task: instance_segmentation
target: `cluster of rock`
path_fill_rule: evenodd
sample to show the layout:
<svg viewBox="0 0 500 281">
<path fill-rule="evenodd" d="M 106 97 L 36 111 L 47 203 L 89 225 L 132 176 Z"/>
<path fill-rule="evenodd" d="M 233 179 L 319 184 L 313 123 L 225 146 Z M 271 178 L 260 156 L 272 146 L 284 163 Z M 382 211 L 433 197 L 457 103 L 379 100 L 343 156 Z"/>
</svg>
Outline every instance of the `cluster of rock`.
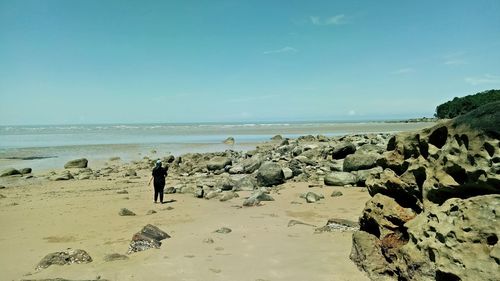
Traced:
<svg viewBox="0 0 500 281">
<path fill-rule="evenodd" d="M 386 151 L 375 161 L 383 172 L 373 173 L 366 178 L 365 183 L 372 198 L 367 203 L 360 219 L 360 230 L 354 233 L 351 259 L 374 280 L 497 280 L 500 261 L 500 247 L 498 240 L 500 223 L 500 102 L 487 105 L 459 118 L 438 124 L 432 128 L 413 133 L 401 133 L 391 138 L 387 144 Z"/>
</svg>

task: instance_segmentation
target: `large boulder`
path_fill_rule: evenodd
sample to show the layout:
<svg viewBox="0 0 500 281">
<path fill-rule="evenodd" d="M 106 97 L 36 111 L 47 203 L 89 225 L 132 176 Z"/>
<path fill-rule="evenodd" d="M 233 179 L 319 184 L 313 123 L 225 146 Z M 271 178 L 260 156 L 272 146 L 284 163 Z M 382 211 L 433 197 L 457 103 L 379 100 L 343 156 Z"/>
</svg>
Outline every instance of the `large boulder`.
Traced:
<svg viewBox="0 0 500 281">
<path fill-rule="evenodd" d="M 9 168 L 9 169 L 4 170 L 0 173 L 0 177 L 3 177 L 15 175 L 19 175 L 22 173 L 18 170 L 13 168 Z"/>
<path fill-rule="evenodd" d="M 348 155 L 355 153 L 356 149 L 356 146 L 353 144 L 349 142 L 347 143 L 343 143 L 338 146 L 334 147 L 334 148 L 332 151 L 332 158 L 335 159 L 342 159 L 346 157 Z"/>
<path fill-rule="evenodd" d="M 284 175 L 282 168 L 278 163 L 270 162 L 264 162 L 260 167 L 258 171 L 256 176 L 258 184 L 261 186 L 272 186 L 276 185 L 281 184 L 283 183 L 285 178 Z"/>
<path fill-rule="evenodd" d="M 241 165 L 243 166 L 243 169 L 245 173 L 252 173 L 259 169 L 263 161 L 260 155 L 256 154 L 249 158 L 242 161 Z"/>
<path fill-rule="evenodd" d="M 214 171 L 224 169 L 226 166 L 231 165 L 232 161 L 230 158 L 221 156 L 216 156 L 208 161 L 207 165 L 207 169 L 210 171 Z"/>
<path fill-rule="evenodd" d="M 380 156 L 379 154 L 373 153 L 355 153 L 345 157 L 345 159 L 343 163 L 343 171 L 348 172 L 360 170 L 373 168 L 377 165 L 377 161 Z"/>
<path fill-rule="evenodd" d="M 350 173 L 346 172 L 332 172 L 324 177 L 324 184 L 330 186 L 340 186 L 356 184 L 357 180 L 356 176 Z"/>
</svg>

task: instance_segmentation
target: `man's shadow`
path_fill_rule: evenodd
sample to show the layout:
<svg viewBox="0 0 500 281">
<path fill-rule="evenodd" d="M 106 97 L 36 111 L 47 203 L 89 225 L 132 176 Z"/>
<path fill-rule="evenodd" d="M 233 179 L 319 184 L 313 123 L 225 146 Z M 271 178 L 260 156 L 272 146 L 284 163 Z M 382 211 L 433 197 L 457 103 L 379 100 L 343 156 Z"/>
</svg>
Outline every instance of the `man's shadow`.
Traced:
<svg viewBox="0 0 500 281">
<path fill-rule="evenodd" d="M 177 200 L 173 199 L 170 200 L 164 201 L 163 200 L 162 204 L 165 204 L 177 202 Z"/>
</svg>

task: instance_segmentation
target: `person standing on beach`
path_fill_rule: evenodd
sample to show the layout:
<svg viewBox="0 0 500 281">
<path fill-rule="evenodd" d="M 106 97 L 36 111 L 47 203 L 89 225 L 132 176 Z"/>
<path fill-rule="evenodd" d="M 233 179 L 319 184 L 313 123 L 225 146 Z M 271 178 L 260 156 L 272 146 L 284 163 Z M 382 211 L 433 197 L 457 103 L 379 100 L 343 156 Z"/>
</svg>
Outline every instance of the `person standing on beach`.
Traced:
<svg viewBox="0 0 500 281">
<path fill-rule="evenodd" d="M 154 203 L 157 203 L 158 195 L 160 198 L 160 203 L 163 203 L 164 190 L 167 173 L 168 168 L 164 168 L 163 169 L 161 160 L 157 160 L 156 164 L 152 171 L 152 176 L 149 181 L 148 186 L 152 183 L 150 182 L 153 181 L 154 187 Z"/>
</svg>

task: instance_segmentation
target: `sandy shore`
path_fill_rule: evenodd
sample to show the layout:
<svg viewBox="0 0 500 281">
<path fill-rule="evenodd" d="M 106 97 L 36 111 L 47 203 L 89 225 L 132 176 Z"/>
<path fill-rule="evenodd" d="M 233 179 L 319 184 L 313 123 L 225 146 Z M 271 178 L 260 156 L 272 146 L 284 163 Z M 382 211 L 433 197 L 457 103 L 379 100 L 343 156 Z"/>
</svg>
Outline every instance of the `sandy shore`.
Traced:
<svg viewBox="0 0 500 281">
<path fill-rule="evenodd" d="M 352 232 L 330 232 L 315 234 L 313 226 L 303 225 L 286 226 L 291 219 L 317 226 L 324 226 L 329 218 L 343 218 L 356 221 L 369 197 L 361 188 L 327 187 L 320 186 L 309 188 L 307 183 L 285 183 L 273 196 L 276 201 L 264 202 L 263 206 L 242 208 L 242 202 L 249 192 L 239 192 L 240 197 L 224 202 L 213 200 L 198 199 L 189 194 L 170 194 L 165 198 L 176 201 L 166 204 L 153 204 L 151 188 L 146 186 L 148 175 L 144 170 L 139 179 L 129 180 L 119 178 L 94 180 L 54 182 L 35 177 L 31 179 L 10 178 L 8 188 L 0 190 L 0 221 L 3 227 L 0 233 L 0 264 L 3 280 L 38 279 L 59 277 L 78 280 L 98 278 L 113 280 L 349 280 L 368 280 L 349 259 Z M 113 253 L 125 254 L 132 235 L 147 224 L 154 224 L 173 237 L 163 241 L 161 248 L 130 254 L 128 260 L 105 262 L 103 256 Z M 72 248 L 85 250 L 94 258 L 92 263 L 50 267 L 40 271 L 35 271 L 35 266 L 46 254 Z M 324 195 L 325 199 L 313 204 L 307 203 L 298 196 L 308 190 Z M 118 216 L 120 208 L 129 208 L 138 216 Z M 221 227 L 229 227 L 233 232 L 226 234 L 213 233 Z M 329 197 L 333 190 L 340 190 L 344 195 L 340 197 Z M 148 210 L 156 210 L 155 214 L 147 215 Z M 213 239 L 214 243 L 203 242 L 209 238 Z M 117 194 L 124 189 L 129 194 Z M 176 183 L 169 181 L 168 186 Z"/>
</svg>

